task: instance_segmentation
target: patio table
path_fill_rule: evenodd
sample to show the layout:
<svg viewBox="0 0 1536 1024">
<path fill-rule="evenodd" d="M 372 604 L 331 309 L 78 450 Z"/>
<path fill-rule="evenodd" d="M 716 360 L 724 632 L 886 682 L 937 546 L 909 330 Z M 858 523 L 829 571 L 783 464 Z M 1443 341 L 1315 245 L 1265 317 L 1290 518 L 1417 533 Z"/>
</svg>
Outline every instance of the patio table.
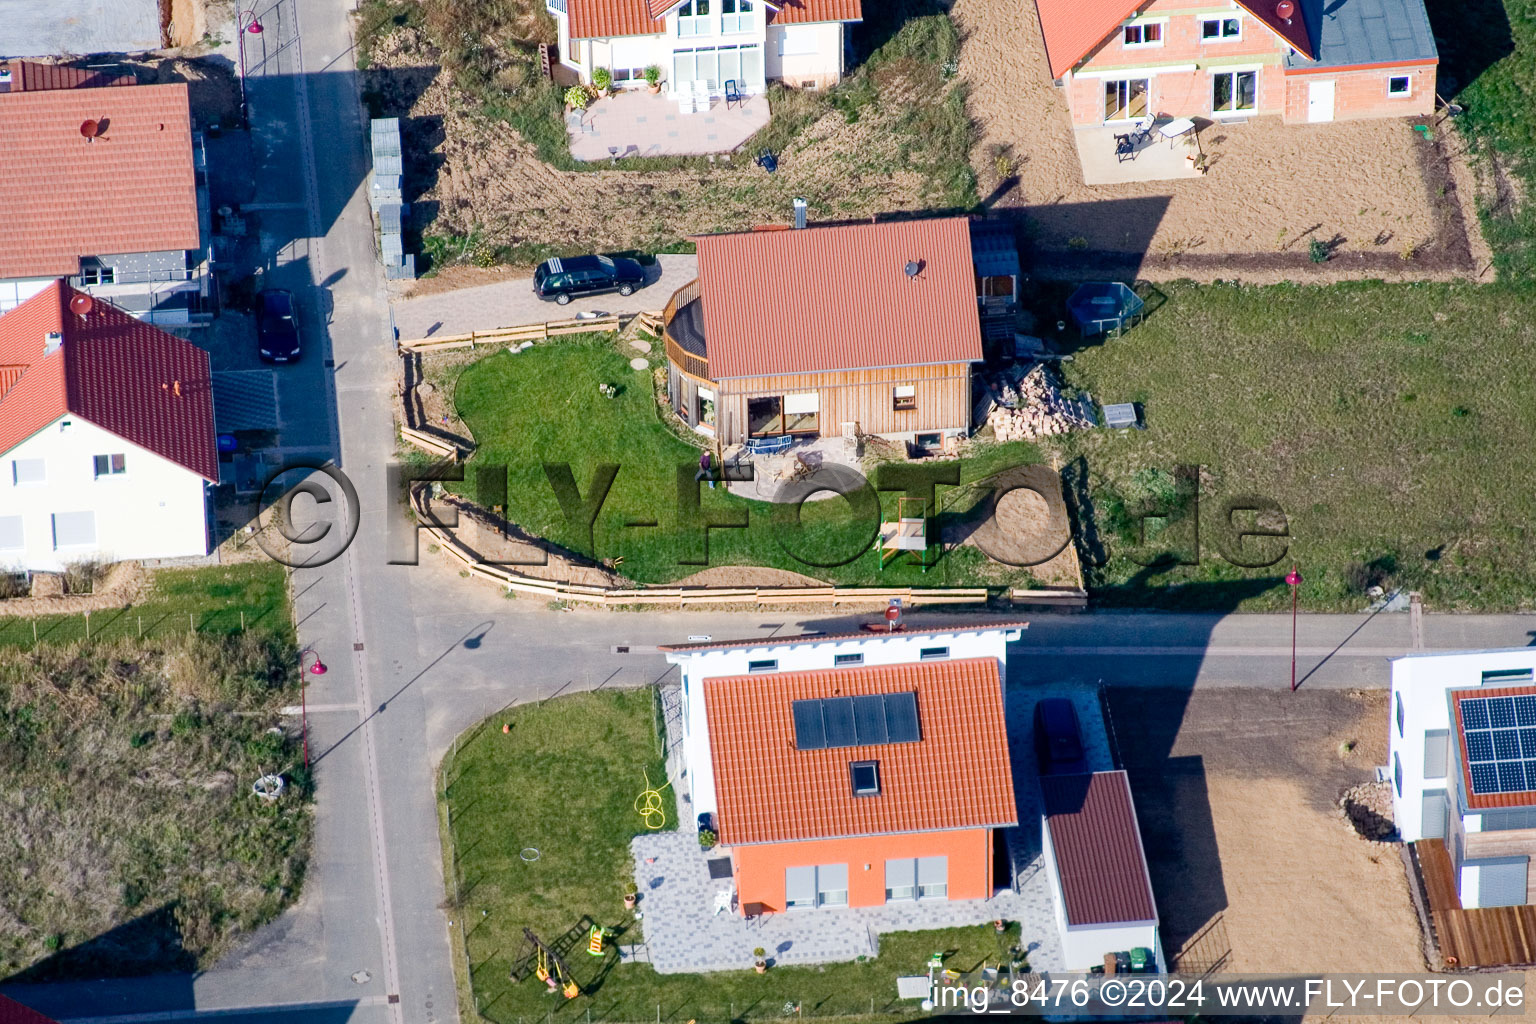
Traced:
<svg viewBox="0 0 1536 1024">
<path fill-rule="evenodd" d="M 1192 131 L 1195 127 L 1195 122 L 1188 118 L 1179 118 L 1162 125 L 1158 130 L 1161 136 L 1169 140 L 1171 148 L 1176 139 Z"/>
</svg>

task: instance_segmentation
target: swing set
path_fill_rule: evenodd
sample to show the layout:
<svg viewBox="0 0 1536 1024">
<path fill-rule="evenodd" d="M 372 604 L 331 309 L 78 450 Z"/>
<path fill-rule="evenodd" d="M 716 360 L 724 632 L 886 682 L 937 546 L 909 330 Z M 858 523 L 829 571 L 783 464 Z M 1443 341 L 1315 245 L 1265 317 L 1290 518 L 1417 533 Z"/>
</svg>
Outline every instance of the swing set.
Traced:
<svg viewBox="0 0 1536 1024">
<path fill-rule="evenodd" d="M 928 556 L 931 545 L 928 538 L 929 514 L 926 499 L 903 497 L 897 499 L 897 519 L 893 522 L 881 522 L 876 546 L 879 560 L 879 569 L 883 571 L 887 564 L 899 558 L 903 552 L 914 552 L 924 574 L 937 560 L 937 556 L 931 562 Z"/>
<path fill-rule="evenodd" d="M 581 991 L 564 960 L 553 948 L 544 942 L 530 929 L 524 927 L 523 931 L 527 944 L 527 951 L 511 974 L 513 981 L 521 981 L 530 973 L 540 981 L 545 983 L 550 992 L 560 992 L 567 999 L 575 998 Z"/>
</svg>

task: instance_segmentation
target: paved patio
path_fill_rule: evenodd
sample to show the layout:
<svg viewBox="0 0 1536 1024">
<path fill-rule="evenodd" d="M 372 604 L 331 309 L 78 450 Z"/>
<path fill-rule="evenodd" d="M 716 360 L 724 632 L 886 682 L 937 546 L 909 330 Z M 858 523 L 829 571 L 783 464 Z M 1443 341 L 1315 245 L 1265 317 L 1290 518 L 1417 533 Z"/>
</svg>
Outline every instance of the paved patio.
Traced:
<svg viewBox="0 0 1536 1024">
<path fill-rule="evenodd" d="M 569 113 L 567 123 L 571 154 L 578 161 L 595 161 L 617 157 L 688 155 L 731 153 L 768 124 L 770 113 L 767 97 L 761 95 L 744 97 L 743 102 L 727 104 L 723 98 L 712 98 L 708 111 L 680 114 L 678 104 L 664 91 L 653 95 L 647 90 L 624 90 L 593 103 L 583 114 Z"/>
<path fill-rule="evenodd" d="M 769 502 L 799 500 L 804 489 L 788 487 L 798 476 L 812 472 L 821 466 L 844 466 L 860 472 L 860 461 L 856 454 L 850 454 L 846 441 L 839 435 L 795 441 L 789 450 L 781 454 L 745 457 L 743 448 L 735 446 L 726 450 L 725 459 L 727 465 L 752 465 L 753 481 L 729 481 L 728 486 L 732 494 Z M 820 491 L 807 500 L 823 500 L 839 497 L 834 491 Z"/>
<path fill-rule="evenodd" d="M 695 819 L 682 766 L 669 756 L 669 775 L 674 781 L 682 830 L 647 834 L 632 840 L 644 942 L 621 950 L 627 959 L 651 963 L 658 974 L 752 969 L 754 948 L 763 947 L 772 961 L 785 965 L 844 961 L 878 954 L 880 933 L 984 924 L 998 918 L 1020 922 L 1032 972 L 1064 970 L 1041 853 L 1039 790 L 1035 772 L 1031 730 L 1034 703 L 1047 696 L 1069 696 L 1076 704 L 1091 765 L 1098 771 L 1114 767 L 1095 692 L 1080 686 L 1063 685 L 1009 690 L 1005 700 L 1021 827 L 1008 831 L 1007 842 L 1017 881 L 1017 891 L 1001 891 L 990 899 L 894 903 L 883 906 L 770 914 L 749 922 L 735 908 L 716 913 L 717 894 L 730 890 L 731 879 L 711 879 L 707 861 L 728 856 L 723 850 L 702 851 L 691 825 Z M 678 750 L 676 687 L 663 690 L 663 707 L 673 751 Z"/>
<path fill-rule="evenodd" d="M 1186 157 L 1200 152 L 1198 133 L 1212 122 L 1196 120 L 1197 129 L 1171 141 L 1158 134 L 1158 129 L 1173 119 L 1159 118 L 1148 137 L 1137 141 L 1134 156 L 1122 159 L 1116 152 L 1115 135 L 1132 133 L 1130 126 L 1097 126 L 1075 129 L 1073 133 L 1085 184 L 1090 185 L 1105 185 L 1147 181 L 1201 177 L 1200 173 Z"/>
</svg>

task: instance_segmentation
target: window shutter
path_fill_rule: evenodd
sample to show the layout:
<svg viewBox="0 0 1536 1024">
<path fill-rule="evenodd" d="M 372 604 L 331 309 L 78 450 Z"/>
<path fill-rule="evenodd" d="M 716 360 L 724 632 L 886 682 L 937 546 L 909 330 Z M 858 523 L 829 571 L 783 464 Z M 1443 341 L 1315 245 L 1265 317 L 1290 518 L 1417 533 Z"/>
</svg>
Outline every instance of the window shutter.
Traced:
<svg viewBox="0 0 1536 1024">
<path fill-rule="evenodd" d="M 1446 790 L 1433 790 L 1424 792 L 1421 805 L 1421 834 L 1423 838 L 1445 838 L 1447 825 L 1448 801 Z"/>
<path fill-rule="evenodd" d="M 1510 857 L 1484 860 L 1474 862 L 1479 869 L 1478 902 L 1480 907 L 1518 906 L 1526 904 L 1528 857 Z"/>
<path fill-rule="evenodd" d="M 819 392 L 810 392 L 808 393 L 790 394 L 785 396 L 784 403 L 784 411 L 788 414 L 804 414 L 817 413 L 819 409 Z"/>
<path fill-rule="evenodd" d="M 816 869 L 812 867 L 788 867 L 786 871 L 786 903 L 787 907 L 802 906 L 814 906 L 816 894 Z"/>
<path fill-rule="evenodd" d="M 1440 779 L 1446 777 L 1448 768 L 1449 735 L 1448 730 L 1428 730 L 1425 735 L 1423 775 L 1427 779 Z"/>
<path fill-rule="evenodd" d="M 917 880 L 920 885 L 947 885 L 947 856 L 917 858 L 916 864 Z"/>
<path fill-rule="evenodd" d="M 915 397 L 916 390 L 914 385 L 901 385 L 894 388 L 894 397 L 899 398 L 910 398 Z"/>
<path fill-rule="evenodd" d="M 11 551 L 24 549 L 23 517 L 18 515 L 0 517 L 0 550 Z"/>
<path fill-rule="evenodd" d="M 87 546 L 95 543 L 94 512 L 90 511 L 57 513 L 53 517 L 54 546 L 58 548 Z"/>
<path fill-rule="evenodd" d="M 819 902 L 829 906 L 845 906 L 848 901 L 848 864 L 820 865 L 816 870 Z"/>
<path fill-rule="evenodd" d="M 886 888 L 891 890 L 914 887 L 916 883 L 916 861 L 911 858 L 898 858 L 885 861 Z"/>
</svg>

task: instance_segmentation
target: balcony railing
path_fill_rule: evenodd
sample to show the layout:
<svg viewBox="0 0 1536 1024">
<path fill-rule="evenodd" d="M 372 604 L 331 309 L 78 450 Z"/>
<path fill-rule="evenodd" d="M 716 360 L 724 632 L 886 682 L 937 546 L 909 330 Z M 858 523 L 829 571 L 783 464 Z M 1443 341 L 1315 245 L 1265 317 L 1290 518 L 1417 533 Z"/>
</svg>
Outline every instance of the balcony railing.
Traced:
<svg viewBox="0 0 1536 1024">
<path fill-rule="evenodd" d="M 566 13 L 567 7 L 566 0 L 546 0 L 546 5 L 547 9 L 553 12 Z"/>
<path fill-rule="evenodd" d="M 665 350 L 670 361 L 689 374 L 706 380 L 710 380 L 708 358 L 685 350 L 677 341 L 671 329 L 672 323 L 679 311 L 700 297 L 701 291 L 697 277 L 674 292 L 664 308 L 663 321 L 665 336 Z"/>
</svg>

